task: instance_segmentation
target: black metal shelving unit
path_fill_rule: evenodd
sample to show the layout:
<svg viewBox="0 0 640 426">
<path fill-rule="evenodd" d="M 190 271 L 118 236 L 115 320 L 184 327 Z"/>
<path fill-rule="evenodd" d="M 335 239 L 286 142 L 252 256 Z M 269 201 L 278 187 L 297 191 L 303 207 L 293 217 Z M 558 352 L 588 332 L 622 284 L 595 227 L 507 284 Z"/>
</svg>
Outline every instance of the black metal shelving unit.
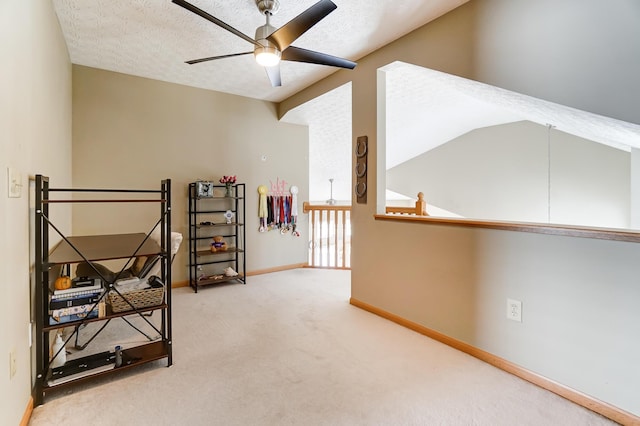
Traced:
<svg viewBox="0 0 640 426">
<path fill-rule="evenodd" d="M 166 358 L 168 367 L 172 364 L 171 299 L 171 179 L 163 180 L 158 190 L 52 188 L 47 177 L 37 174 L 35 196 L 35 268 L 36 284 L 35 307 L 36 335 L 36 376 L 32 395 L 36 406 L 42 404 L 47 393 L 100 376 L 126 370 L 150 362 Z M 105 291 L 95 305 L 107 300 L 109 291 L 117 292 L 132 309 L 114 313 L 107 303 L 103 315 L 50 325 L 49 305 L 53 282 L 63 267 L 68 272 L 72 264 L 118 259 L 127 259 L 130 263 L 135 257 L 158 255 L 160 264 L 160 278 L 164 285 L 161 303 L 138 309 L 127 297 L 127 293 L 122 294 L 114 287 L 115 277 L 112 282 L 100 274 Z M 104 365 L 99 369 L 92 369 L 90 365 L 96 354 L 76 358 L 55 370 L 74 369 L 74 378 L 60 382 L 52 379 L 51 362 L 58 354 L 49 355 L 50 349 L 49 333 L 69 327 L 75 330 L 66 338 L 65 347 L 75 336 L 76 342 L 79 331 L 85 324 L 101 321 L 104 325 L 87 343 L 91 341 L 110 321 L 120 318 L 127 322 L 126 316 L 138 316 L 157 332 L 159 337 L 148 343 L 126 348 L 117 355 L 120 361 L 116 364 L 116 352 L 107 352 L 102 356 L 112 361 L 113 365 Z M 51 219 L 50 212 L 55 205 L 70 203 L 155 203 L 159 205 L 159 215 L 155 226 L 147 233 L 136 233 L 112 235 L 65 236 Z M 152 312 L 160 312 L 160 326 L 151 323 L 147 317 Z M 160 244 L 149 237 L 159 226 L 160 232 Z M 51 198 L 52 193 L 70 193 L 69 199 Z M 50 247 L 50 235 L 56 235 L 60 241 L 55 247 Z M 105 199 L 94 198 L 102 194 L 122 194 L 123 199 L 113 199 L 114 195 L 107 195 Z"/>
<path fill-rule="evenodd" d="M 200 287 L 229 282 L 240 282 L 246 285 L 246 263 L 245 250 L 246 238 L 244 229 L 245 225 L 245 184 L 235 184 L 231 186 L 232 196 L 223 196 L 225 185 L 213 185 L 213 196 L 207 197 L 199 197 L 196 188 L 197 182 L 189 183 L 189 283 L 196 293 Z M 227 244 L 226 251 L 212 252 L 210 247 L 212 238 L 217 235 L 222 236 Z M 239 274 L 235 276 L 225 276 L 223 267 L 231 267 Z M 223 214 L 230 210 L 234 216 L 229 224 Z"/>
</svg>

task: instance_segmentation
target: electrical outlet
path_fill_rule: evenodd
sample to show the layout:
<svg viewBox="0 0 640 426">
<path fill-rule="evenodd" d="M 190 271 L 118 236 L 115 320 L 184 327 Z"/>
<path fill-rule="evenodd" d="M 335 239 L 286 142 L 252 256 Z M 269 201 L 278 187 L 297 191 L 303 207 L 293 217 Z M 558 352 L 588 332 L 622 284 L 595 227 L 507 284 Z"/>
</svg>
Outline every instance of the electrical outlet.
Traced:
<svg viewBox="0 0 640 426">
<path fill-rule="evenodd" d="M 16 351 L 14 347 L 10 352 L 9 357 L 10 379 L 11 379 L 15 376 L 17 369 Z"/>
<path fill-rule="evenodd" d="M 514 321 L 522 322 L 522 303 L 523 302 L 511 299 L 507 299 L 507 318 Z"/>
</svg>

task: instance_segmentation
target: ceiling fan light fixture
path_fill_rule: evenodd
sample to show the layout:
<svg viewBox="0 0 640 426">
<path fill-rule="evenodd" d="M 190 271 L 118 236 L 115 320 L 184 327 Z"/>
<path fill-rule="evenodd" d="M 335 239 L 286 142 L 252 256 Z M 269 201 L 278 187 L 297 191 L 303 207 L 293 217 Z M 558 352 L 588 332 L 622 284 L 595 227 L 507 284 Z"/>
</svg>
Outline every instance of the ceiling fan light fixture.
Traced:
<svg viewBox="0 0 640 426">
<path fill-rule="evenodd" d="M 277 65 L 280 61 L 281 57 L 281 52 L 277 48 L 270 46 L 265 46 L 263 47 L 256 47 L 254 51 L 254 55 L 257 63 L 262 66 L 269 67 Z"/>
<path fill-rule="evenodd" d="M 253 51 L 221 55 L 188 61 L 187 64 L 192 64 L 253 53 L 257 63 L 265 68 L 267 75 L 272 86 L 277 87 L 282 85 L 279 64 L 280 60 L 299 62 L 353 69 L 357 63 L 345 59 L 314 51 L 295 47 L 291 45 L 298 38 L 334 10 L 338 7 L 330 0 L 320 0 L 284 25 L 277 29 L 270 25 L 270 18 L 279 8 L 280 0 L 254 0 L 258 9 L 265 17 L 266 23 L 256 28 L 255 37 L 252 38 L 185 0 L 172 0 L 172 2 L 220 27 L 225 30 L 250 43 L 254 46 Z"/>
</svg>

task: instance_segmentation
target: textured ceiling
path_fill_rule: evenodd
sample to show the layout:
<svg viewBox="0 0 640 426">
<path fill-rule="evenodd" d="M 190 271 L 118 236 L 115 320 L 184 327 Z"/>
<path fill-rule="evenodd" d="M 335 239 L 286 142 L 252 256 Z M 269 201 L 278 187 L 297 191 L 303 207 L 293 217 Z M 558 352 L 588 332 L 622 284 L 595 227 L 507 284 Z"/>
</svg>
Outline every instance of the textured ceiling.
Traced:
<svg viewBox="0 0 640 426">
<path fill-rule="evenodd" d="M 272 88 L 263 68 L 257 65 L 251 54 L 192 65 L 184 64 L 186 60 L 212 56 L 252 51 L 252 45 L 227 31 L 167 0 L 52 0 L 70 53 L 71 61 L 76 64 L 265 100 L 278 102 L 334 72 L 336 68 L 312 64 L 283 61 L 281 65 L 282 87 Z M 356 60 L 466 2 L 468 0 L 405 0 L 383 1 L 359 0 L 332 0 L 339 7 L 295 41 L 294 46 L 318 51 L 352 60 Z M 265 17 L 259 13 L 254 0 L 190 0 L 191 3 L 253 38 L 256 27 L 265 24 Z M 318 0 L 280 0 L 280 8 L 271 21 L 272 26 L 280 27 L 314 4 Z"/>
<path fill-rule="evenodd" d="M 334 72 L 336 68 L 285 61 L 281 65 L 283 87 L 272 88 L 263 68 L 257 65 L 251 55 L 229 58 L 190 66 L 183 61 L 204 57 L 250 51 L 252 45 L 206 20 L 166 0 L 52 0 L 73 62 L 82 65 L 264 100 L 278 102 Z M 387 66 L 387 132 L 394 149 L 387 156 L 387 167 L 392 167 L 475 128 L 521 120 L 529 120 L 543 125 L 551 123 L 559 130 L 622 149 L 640 148 L 640 126 L 603 117 L 419 67 L 397 63 Z M 357 0 L 332 0 L 339 7 L 294 42 L 295 46 L 356 60 L 466 2 L 468 0 L 407 0 L 385 1 Z M 329 198 L 328 178 L 334 178 L 334 198 L 346 199 L 350 198 L 350 86 L 345 86 L 287 114 L 284 120 L 310 125 L 310 160 L 314 178 L 310 190 L 315 199 Z M 254 0 L 189 0 L 193 4 L 253 38 L 256 27 L 264 24 L 264 18 L 258 11 Z M 280 9 L 271 22 L 276 28 L 281 26 L 314 4 L 317 0 L 280 0 Z M 335 161 L 344 154 L 347 162 Z"/>
</svg>

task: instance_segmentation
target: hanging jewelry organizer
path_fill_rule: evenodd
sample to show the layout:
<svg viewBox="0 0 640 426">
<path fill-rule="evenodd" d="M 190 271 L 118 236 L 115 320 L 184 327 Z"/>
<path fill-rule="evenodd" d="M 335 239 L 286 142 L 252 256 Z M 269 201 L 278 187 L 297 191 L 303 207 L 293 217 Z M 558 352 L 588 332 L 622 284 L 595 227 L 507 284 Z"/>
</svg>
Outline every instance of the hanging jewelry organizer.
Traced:
<svg viewBox="0 0 640 426">
<path fill-rule="evenodd" d="M 260 185 L 257 190 L 259 195 L 259 206 L 258 210 L 259 222 L 259 232 L 266 232 L 276 230 L 283 235 L 290 233 L 294 236 L 299 237 L 300 233 L 297 229 L 297 219 L 298 213 L 297 202 L 298 186 L 292 185 L 287 192 L 286 188 L 286 181 L 277 179 L 275 184 L 270 181 L 271 186 L 270 190 L 266 185 Z"/>
</svg>

